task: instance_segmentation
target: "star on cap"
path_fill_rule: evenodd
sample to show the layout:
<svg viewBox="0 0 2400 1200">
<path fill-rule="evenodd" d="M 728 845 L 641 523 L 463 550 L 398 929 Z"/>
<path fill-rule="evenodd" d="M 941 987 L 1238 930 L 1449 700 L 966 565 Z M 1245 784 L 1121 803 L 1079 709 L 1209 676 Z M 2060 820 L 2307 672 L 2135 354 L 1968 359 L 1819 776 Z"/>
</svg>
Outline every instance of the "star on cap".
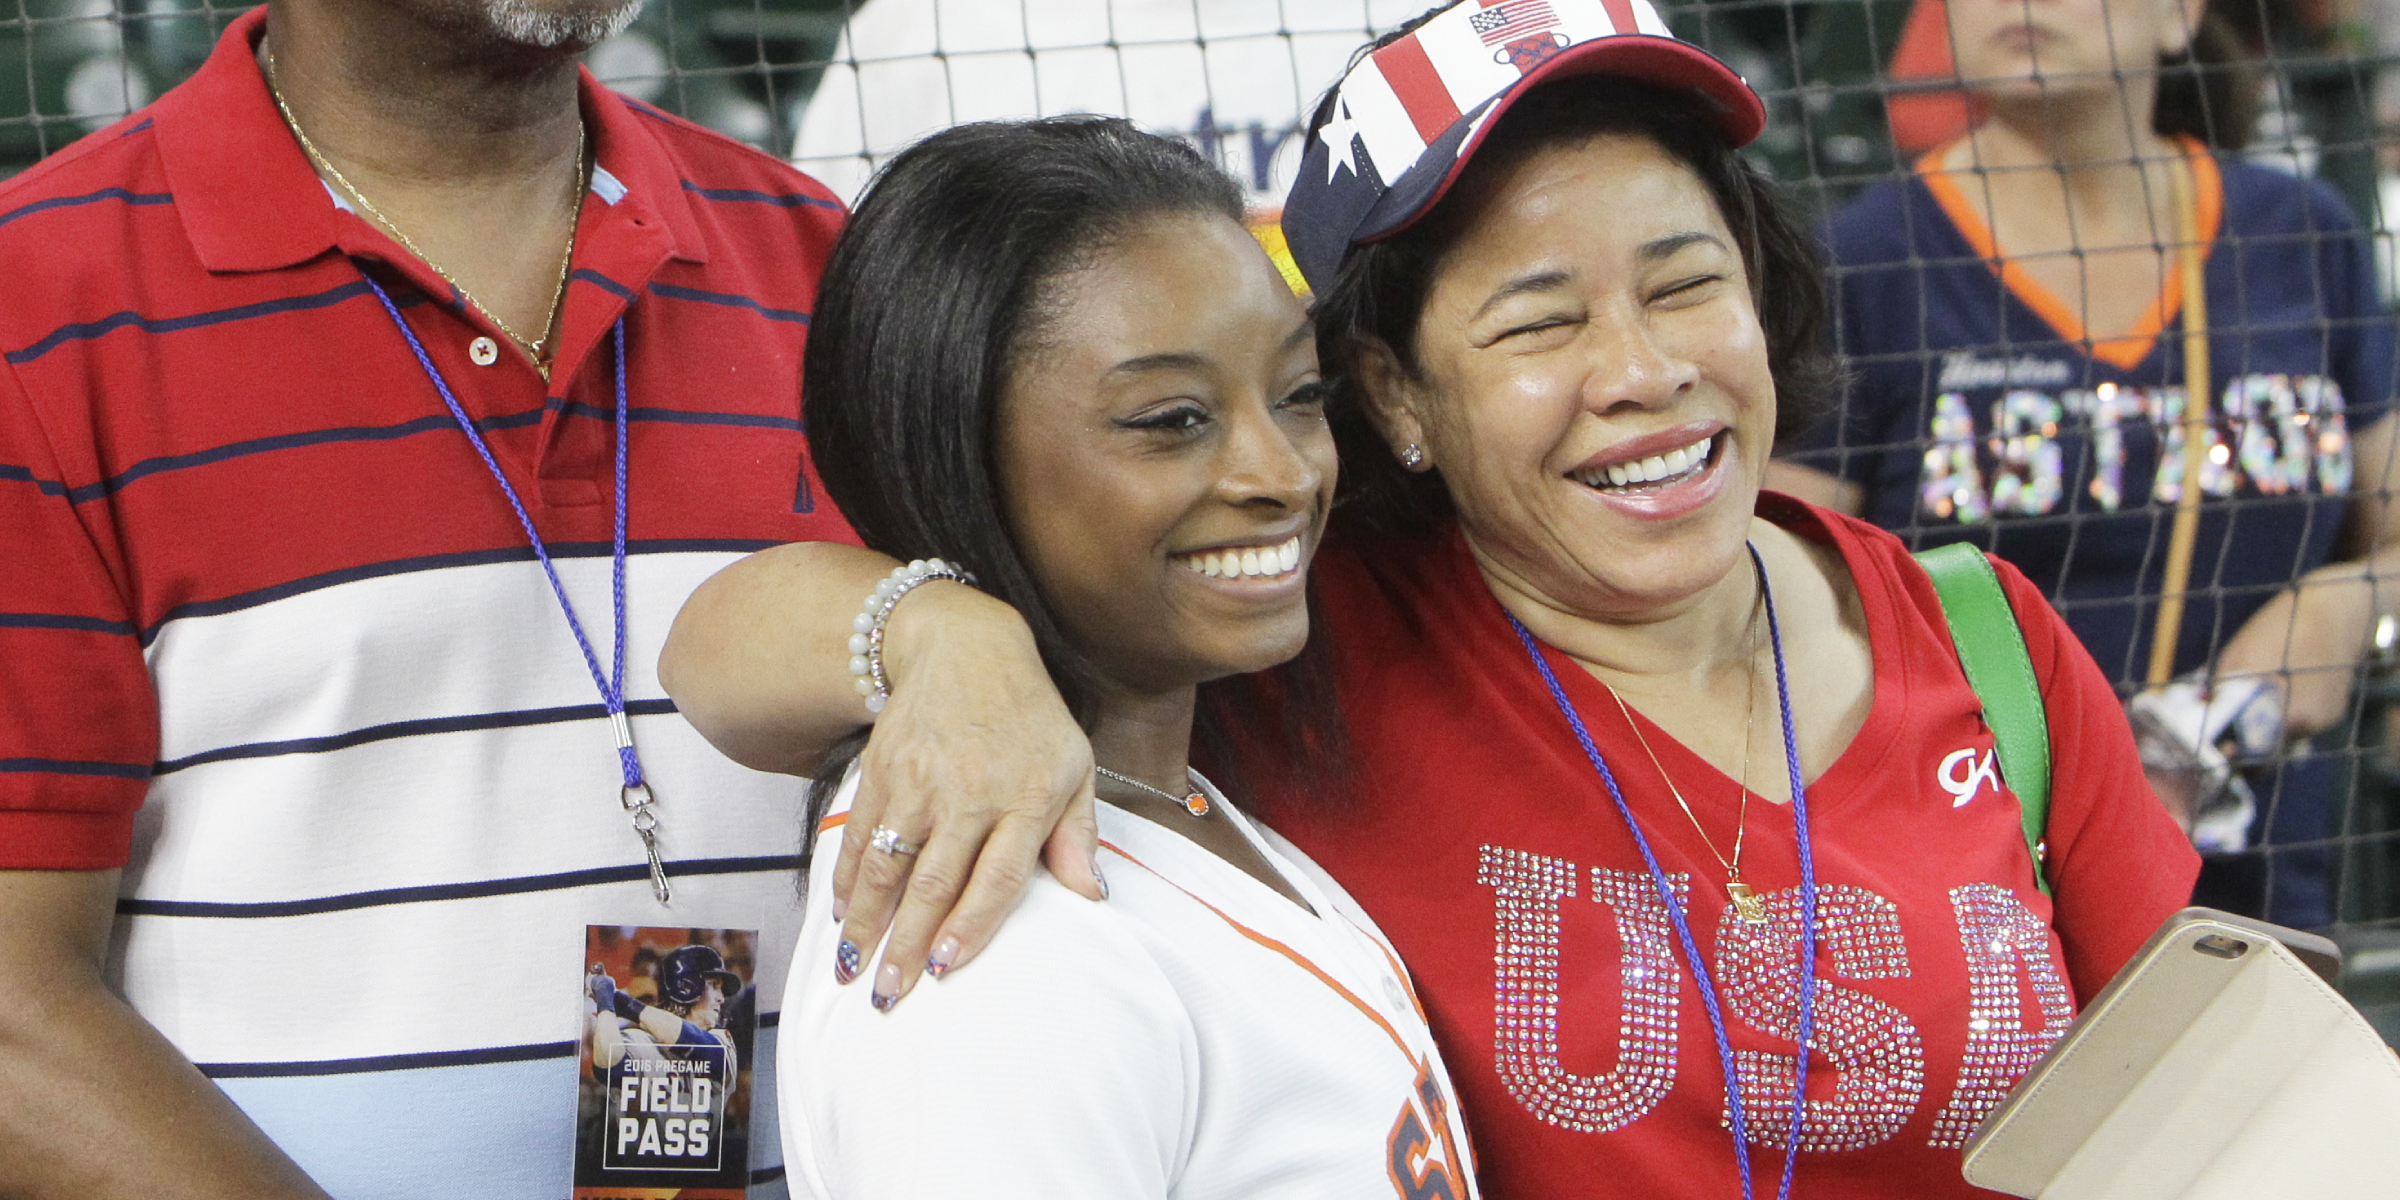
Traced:
<svg viewBox="0 0 2400 1200">
<path fill-rule="evenodd" d="M 1357 140 L 1359 124 L 1350 113 L 1346 100 L 1337 99 L 1333 113 L 1320 131 L 1320 137 L 1328 152 L 1327 183 L 1331 185 L 1342 168 L 1349 167 L 1357 172 L 1353 162 L 1353 142 Z"/>
</svg>

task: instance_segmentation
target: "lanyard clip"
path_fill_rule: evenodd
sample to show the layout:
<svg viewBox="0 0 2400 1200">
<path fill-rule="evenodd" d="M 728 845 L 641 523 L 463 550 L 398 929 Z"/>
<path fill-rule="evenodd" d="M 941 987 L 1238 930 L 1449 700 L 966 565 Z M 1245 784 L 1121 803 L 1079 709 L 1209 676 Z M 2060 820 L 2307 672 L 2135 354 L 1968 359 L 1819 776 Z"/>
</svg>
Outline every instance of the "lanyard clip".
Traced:
<svg viewBox="0 0 2400 1200">
<path fill-rule="evenodd" d="M 657 819 L 651 809 L 656 800 L 646 782 L 625 784 L 621 789 L 621 803 L 626 812 L 633 813 L 637 829 L 646 824 L 654 827 Z"/>
<path fill-rule="evenodd" d="M 658 820 L 653 808 L 655 799 L 647 783 L 625 784 L 621 790 L 621 804 L 631 815 L 631 824 L 644 845 L 654 895 L 662 905 L 671 901 L 671 891 L 657 843 Z"/>
</svg>

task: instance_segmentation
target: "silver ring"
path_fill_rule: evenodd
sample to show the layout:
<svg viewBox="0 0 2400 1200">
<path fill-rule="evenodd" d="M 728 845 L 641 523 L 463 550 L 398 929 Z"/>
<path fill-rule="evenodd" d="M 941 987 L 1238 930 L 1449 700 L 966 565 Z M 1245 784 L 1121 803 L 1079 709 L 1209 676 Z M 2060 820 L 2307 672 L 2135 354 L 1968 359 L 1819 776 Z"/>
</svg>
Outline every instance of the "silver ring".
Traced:
<svg viewBox="0 0 2400 1200">
<path fill-rule="evenodd" d="M 873 849 L 897 856 L 914 856 L 922 850 L 921 844 L 913 844 L 903 841 L 897 831 L 887 826 L 879 825 L 872 832 L 870 845 Z"/>
</svg>

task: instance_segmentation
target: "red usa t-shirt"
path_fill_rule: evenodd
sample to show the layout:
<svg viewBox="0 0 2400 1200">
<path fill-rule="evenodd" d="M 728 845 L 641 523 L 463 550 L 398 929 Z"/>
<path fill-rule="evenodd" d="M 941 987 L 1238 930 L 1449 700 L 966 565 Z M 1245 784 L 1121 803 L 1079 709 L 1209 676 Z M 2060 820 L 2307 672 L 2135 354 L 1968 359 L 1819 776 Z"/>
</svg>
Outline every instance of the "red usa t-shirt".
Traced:
<svg viewBox="0 0 2400 1200">
<path fill-rule="evenodd" d="M 1331 871 L 1373 914 L 1405 956 L 1454 1074 L 1489 1196 L 1738 1196 L 1720 1053 L 1666 908 L 1619 813 L 1454 529 L 1412 543 L 1337 544 L 1318 560 L 1317 578 L 1359 774 L 1347 804 L 1275 804 L 1274 825 Z M 1991 733 L 1956 660 L 1933 587 L 1897 539 L 1864 523 L 1768 493 L 1759 514 L 1801 537 L 1837 548 L 1858 585 L 1875 663 L 1873 709 L 1852 744 L 1806 791 L 1818 888 L 1817 986 L 1796 1197 L 1988 1196 L 1961 1179 L 1961 1149 L 1980 1121 L 2165 917 L 2186 903 L 2198 860 L 2148 790 L 2114 693 L 2060 619 L 2013 568 L 1995 563 L 2023 629 L 2046 703 L 2054 767 L 2047 864 L 2055 901 L 2036 888 L 2017 801 L 1998 775 Z M 1752 803 L 1742 870 L 1770 910 L 1764 926 L 1739 921 L 1724 890 L 1724 870 L 1681 813 L 1600 683 L 1552 650 L 1551 665 L 1611 768 L 1671 884 L 1715 983 L 1743 1091 L 1755 1194 L 1773 1197 L 1787 1145 L 1798 1020 L 1799 875 L 1791 811 Z M 1651 725 L 1647 739 L 1709 829 L 1733 829 L 1738 785 Z M 1810 704 L 1806 679 L 1792 681 L 1796 709 Z"/>
</svg>

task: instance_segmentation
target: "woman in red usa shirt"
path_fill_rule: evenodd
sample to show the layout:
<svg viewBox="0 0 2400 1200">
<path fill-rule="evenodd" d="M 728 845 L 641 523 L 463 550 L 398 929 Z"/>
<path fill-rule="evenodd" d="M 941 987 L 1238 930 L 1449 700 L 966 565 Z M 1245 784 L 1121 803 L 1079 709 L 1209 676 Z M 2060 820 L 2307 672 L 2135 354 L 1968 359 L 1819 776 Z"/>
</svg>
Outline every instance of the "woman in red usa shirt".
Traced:
<svg viewBox="0 0 2400 1200">
<path fill-rule="evenodd" d="M 1274 826 L 1337 877 L 1400 949 L 1451 1068 L 1486 1192 L 1512 1196 L 1965 1197 L 1959 1150 L 1983 1116 L 2189 890 L 2195 857 L 2147 789 L 2107 681 L 2021 576 L 2001 568 L 2042 684 L 2056 767 L 2044 889 L 1928 580 L 1888 533 L 1759 489 L 1771 444 L 1810 415 L 1824 302 L 1809 238 L 1735 151 L 1764 124 L 1758 99 L 1723 65 L 1674 39 L 1642 0 L 1473 3 L 1447 7 L 1369 48 L 1318 110 L 1284 232 L 1317 297 L 1317 335 L 1338 394 L 1348 498 L 1316 563 L 1320 638 L 1346 734 L 1331 788 L 1309 790 L 1289 765 L 1243 759 Z M 892 635 L 922 649 L 865 751 L 892 765 L 972 742 L 976 774 L 860 797 L 850 825 L 882 823 L 926 847 L 904 870 L 868 852 L 842 881 L 853 942 L 892 928 L 885 961 L 935 954 L 949 989 L 1014 900 L 1013 886 L 1088 776 L 1089 751 L 1046 725 L 1018 629 L 974 596 L 951 595 L 901 615 Z M 790 546 L 713 580 L 679 622 L 675 696 L 698 728 L 728 742 L 764 728 L 799 742 L 844 728 L 841 665 L 805 632 L 843 619 L 855 553 Z M 1306 678 L 1286 674 L 1235 721 L 1290 728 Z M 774 665 L 774 688 L 754 691 L 704 666 L 710 653 Z M 1051 840 L 1052 869 L 1071 878 L 1079 862 L 1073 821 Z"/>
<path fill-rule="evenodd" d="M 2189 198 L 2207 332 L 2207 428 L 2190 596 L 2170 656 L 2172 674 L 2268 680 L 2246 723 L 2251 750 L 2277 750 L 2272 709 L 2282 704 L 2284 737 L 2312 736 L 2340 720 L 2376 613 L 2369 576 L 2400 564 L 2362 564 L 2400 532 L 2380 498 L 2393 456 L 2394 343 L 2361 230 L 2331 189 L 2209 151 L 2204 136 L 2237 145 L 2248 133 L 2241 73 L 2219 68 L 2205 104 L 2185 72 L 2156 67 L 2222 58 L 2220 30 L 2194 23 L 2199 5 L 2100 0 L 1954 0 L 1946 7 L 1959 73 L 1989 113 L 1971 132 L 1845 207 L 1830 224 L 1842 345 L 1856 373 L 1842 421 L 1822 428 L 1770 484 L 1863 517 L 1923 545 L 1970 540 L 2017 566 L 2053 599 L 2107 676 L 2125 693 L 2145 685 L 2166 569 L 2168 526 L 2182 492 L 2187 329 L 2178 194 Z M 2310 843 L 2324 837 L 2336 764 L 2294 755 L 2276 773 L 2272 828 L 2249 829 L 2247 806 L 2231 802 L 2194 829 L 2203 849 L 2237 851 L 2254 841 Z M 2323 850 L 2275 852 L 2267 894 L 2213 899 L 2304 927 L 2332 921 Z"/>
</svg>

